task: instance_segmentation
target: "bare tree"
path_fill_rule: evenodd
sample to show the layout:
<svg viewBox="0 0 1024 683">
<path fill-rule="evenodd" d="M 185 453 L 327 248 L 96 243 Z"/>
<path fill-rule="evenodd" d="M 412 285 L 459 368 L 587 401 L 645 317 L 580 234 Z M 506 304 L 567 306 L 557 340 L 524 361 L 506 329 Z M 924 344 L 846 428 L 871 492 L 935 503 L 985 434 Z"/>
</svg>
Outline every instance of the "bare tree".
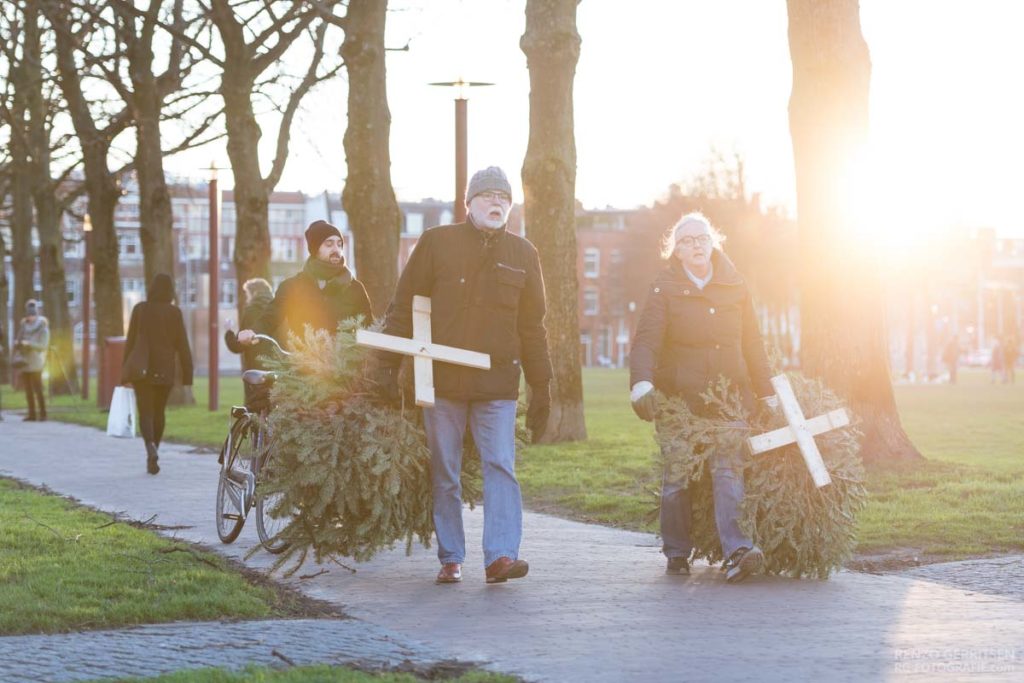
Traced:
<svg viewBox="0 0 1024 683">
<path fill-rule="evenodd" d="M 527 235 L 538 248 L 546 286 L 548 336 L 554 373 L 551 415 L 541 441 L 552 442 L 586 439 L 579 346 L 578 295 L 576 274 L 575 193 L 576 159 L 573 112 L 573 84 L 581 40 L 576 27 L 577 0 L 526 0 L 526 28 L 520 45 L 527 58 L 531 84 L 529 143 L 522 170 Z"/>
<path fill-rule="evenodd" d="M 134 165 L 138 180 L 140 209 L 140 234 L 144 260 L 145 282 L 150 282 L 157 273 L 174 274 L 173 213 L 163 162 L 164 156 L 207 142 L 202 136 L 220 114 L 220 110 L 209 112 L 183 136 L 183 140 L 172 149 L 164 149 L 161 133 L 161 123 L 172 119 L 179 122 L 195 108 L 202 105 L 213 93 L 197 88 L 181 92 L 186 77 L 199 57 L 186 43 L 198 36 L 204 23 L 199 15 L 186 17 L 183 0 L 150 0 L 144 11 L 128 0 L 112 0 L 113 16 L 111 22 L 116 38 L 115 51 L 124 54 L 125 60 L 107 58 L 100 64 L 108 81 L 115 89 L 131 112 L 136 134 Z M 155 69 L 155 51 L 162 24 L 169 27 L 166 36 L 169 42 L 165 67 L 159 74 Z"/>
<path fill-rule="evenodd" d="M 91 63 L 90 42 L 104 39 L 96 15 L 83 11 L 74 3 L 67 0 L 43 0 L 43 13 L 53 28 L 59 83 L 82 151 L 86 193 L 93 230 L 91 249 L 95 286 L 94 297 L 98 338 L 123 335 L 124 329 L 122 298 L 119 270 L 118 241 L 114 223 L 114 211 L 121 194 L 120 176 L 124 169 L 112 170 L 110 166 L 112 143 L 132 122 L 131 112 L 126 108 L 110 108 L 110 99 L 98 92 L 92 100 L 86 97 L 82 79 L 91 76 L 87 68 Z"/>
<path fill-rule="evenodd" d="M 223 49 L 222 56 L 198 41 L 186 41 L 221 72 L 220 93 L 223 99 L 227 139 L 227 150 L 234 177 L 234 200 L 236 211 L 236 234 L 234 260 L 238 282 L 252 277 L 269 275 L 270 245 L 268 214 L 269 197 L 282 175 L 288 155 L 291 125 L 303 97 L 318 83 L 335 76 L 342 67 L 340 60 L 325 67 L 325 37 L 331 23 L 320 18 L 340 2 L 336 0 L 315 3 L 236 0 L 209 0 L 208 11 Z M 259 158 L 259 146 L 262 130 L 256 118 L 255 100 L 266 93 L 271 84 L 286 88 L 285 94 L 275 98 L 281 118 L 278 126 L 275 155 L 269 171 L 264 175 Z M 291 78 L 279 70 L 283 55 L 304 36 L 309 38 L 312 51 L 307 68 L 301 77 Z M 284 84 L 285 80 L 294 83 L 289 87 Z M 239 296 L 239 309 L 244 303 Z"/>
<path fill-rule="evenodd" d="M 27 140 L 31 155 L 30 174 L 37 232 L 39 240 L 39 263 L 43 308 L 48 318 L 51 333 L 50 390 L 54 394 L 77 393 L 78 383 L 73 343 L 73 327 L 68 300 L 61 215 L 72 196 L 57 198 L 58 188 L 72 168 L 77 167 L 77 160 L 66 167 L 65 174 L 55 180 L 51 175 L 53 119 L 61 103 L 54 92 L 55 84 L 51 73 L 43 67 L 44 50 L 41 26 L 42 16 L 40 0 L 28 0 L 24 3 L 25 29 L 23 56 L 26 72 L 25 86 L 27 91 Z M 65 137 L 57 143 L 62 150 L 68 141 Z"/>
<path fill-rule="evenodd" d="M 851 219 L 844 181 L 868 135 L 868 102 L 871 68 L 869 52 L 860 27 L 858 0 L 788 0 L 790 50 L 793 64 L 793 81 L 789 112 L 796 173 L 798 219 L 800 234 L 802 327 L 801 358 L 803 370 L 824 380 L 848 400 L 853 410 L 863 419 L 866 436 L 861 453 L 868 460 L 921 458 L 901 426 L 891 382 L 881 280 L 870 254 L 876 246 L 859 243 Z"/>
<path fill-rule="evenodd" d="M 342 51 L 348 76 L 348 121 L 344 142 L 348 171 L 342 199 L 355 240 L 356 268 L 371 300 L 374 311 L 381 312 L 391 299 L 397 279 L 397 262 L 401 217 L 391 180 L 389 142 L 391 118 L 387 100 L 384 38 L 387 0 L 350 0 L 344 22 L 345 35 Z"/>
</svg>

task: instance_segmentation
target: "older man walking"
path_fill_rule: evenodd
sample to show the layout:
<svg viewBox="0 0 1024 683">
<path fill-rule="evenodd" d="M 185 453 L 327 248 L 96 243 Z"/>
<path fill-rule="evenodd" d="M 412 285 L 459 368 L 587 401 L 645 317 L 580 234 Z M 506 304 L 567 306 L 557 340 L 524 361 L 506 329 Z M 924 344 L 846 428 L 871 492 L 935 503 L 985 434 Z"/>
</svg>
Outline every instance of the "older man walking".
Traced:
<svg viewBox="0 0 1024 683">
<path fill-rule="evenodd" d="M 522 534 L 522 507 L 520 489 L 515 473 L 515 416 L 521 371 L 532 390 L 526 424 L 536 438 L 544 430 L 550 409 L 549 385 L 552 373 L 546 340 L 544 284 L 537 251 L 529 241 L 506 230 L 512 202 L 511 188 L 504 171 L 492 166 L 474 174 L 467 189 L 468 221 L 434 228 L 423 233 L 401 276 L 385 322 L 385 333 L 410 338 L 413 295 L 431 297 L 433 342 L 489 354 L 492 366 L 487 371 L 437 362 L 434 369 L 436 406 L 424 409 L 424 424 L 432 457 L 433 511 L 441 569 L 436 579 L 439 584 L 460 582 L 465 550 L 460 479 L 464 432 L 468 423 L 483 463 L 484 522 L 483 545 L 486 583 L 499 583 L 527 575 L 529 567 L 518 555 Z M 398 394 L 397 371 L 401 357 L 384 353 L 378 378 L 381 392 L 392 398 Z"/>
</svg>

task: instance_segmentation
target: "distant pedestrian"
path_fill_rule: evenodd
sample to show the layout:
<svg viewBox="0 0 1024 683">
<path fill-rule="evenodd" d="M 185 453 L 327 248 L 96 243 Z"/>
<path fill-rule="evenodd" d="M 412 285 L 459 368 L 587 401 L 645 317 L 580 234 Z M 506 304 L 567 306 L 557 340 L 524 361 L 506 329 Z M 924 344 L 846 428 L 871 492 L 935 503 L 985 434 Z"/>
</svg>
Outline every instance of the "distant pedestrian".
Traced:
<svg viewBox="0 0 1024 683">
<path fill-rule="evenodd" d="M 958 335 L 954 334 L 950 339 L 943 350 L 942 359 L 948 370 L 950 384 L 956 384 L 957 380 L 957 376 L 958 366 L 961 349 Z"/>
<path fill-rule="evenodd" d="M 145 359 L 140 370 L 144 369 L 143 378 L 132 381 L 138 403 L 139 425 L 144 441 L 147 458 L 147 471 L 154 475 L 159 472 L 158 451 L 164 431 L 166 402 L 175 380 L 175 359 L 180 363 L 183 386 L 192 386 L 194 367 L 181 311 L 173 302 L 175 297 L 173 282 L 168 274 L 159 274 L 154 277 L 147 293 L 146 301 L 138 303 L 132 311 L 125 350 L 126 374 L 131 375 L 127 367 L 137 345 L 144 345 Z"/>
<path fill-rule="evenodd" d="M 998 381 L 1002 382 L 1005 381 L 1004 374 L 1004 355 L 1000 341 L 998 339 L 992 344 L 990 366 L 991 372 L 990 383 L 994 384 Z"/>
<path fill-rule="evenodd" d="M 25 388 L 28 410 L 25 421 L 45 421 L 47 417 L 45 401 L 42 385 L 42 372 L 45 365 L 50 336 L 47 318 L 39 314 L 37 301 L 30 299 L 25 303 L 25 316 L 21 321 L 18 333 L 14 344 L 15 364 L 21 375 Z"/>
<path fill-rule="evenodd" d="M 1004 363 L 1003 372 L 1004 382 L 1015 383 L 1015 367 L 1019 354 L 1019 341 L 1012 335 L 1005 338 L 1003 344 L 1003 349 Z"/>
</svg>

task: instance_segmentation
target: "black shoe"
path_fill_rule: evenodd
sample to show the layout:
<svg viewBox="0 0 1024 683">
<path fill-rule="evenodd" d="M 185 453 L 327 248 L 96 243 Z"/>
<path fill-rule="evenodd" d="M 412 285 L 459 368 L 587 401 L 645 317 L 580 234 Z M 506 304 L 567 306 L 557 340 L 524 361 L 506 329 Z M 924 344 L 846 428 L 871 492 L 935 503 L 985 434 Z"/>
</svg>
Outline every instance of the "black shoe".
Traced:
<svg viewBox="0 0 1024 683">
<path fill-rule="evenodd" d="M 29 415 L 25 417 L 24 416 L 23 421 L 37 421 L 37 418 L 33 415 Z"/>
<path fill-rule="evenodd" d="M 147 453 L 147 472 L 152 475 L 156 475 L 160 472 L 160 468 L 158 464 L 158 454 L 155 445 L 151 442 L 146 442 L 145 446 Z"/>
<path fill-rule="evenodd" d="M 755 545 L 753 548 L 742 547 L 736 550 L 724 564 L 723 569 L 726 573 L 726 580 L 730 583 L 737 583 L 742 581 L 752 574 L 761 570 L 764 563 L 764 553 Z"/>
<path fill-rule="evenodd" d="M 688 560 L 686 557 L 672 557 L 667 559 L 666 574 L 673 575 L 690 575 L 690 568 Z"/>
</svg>

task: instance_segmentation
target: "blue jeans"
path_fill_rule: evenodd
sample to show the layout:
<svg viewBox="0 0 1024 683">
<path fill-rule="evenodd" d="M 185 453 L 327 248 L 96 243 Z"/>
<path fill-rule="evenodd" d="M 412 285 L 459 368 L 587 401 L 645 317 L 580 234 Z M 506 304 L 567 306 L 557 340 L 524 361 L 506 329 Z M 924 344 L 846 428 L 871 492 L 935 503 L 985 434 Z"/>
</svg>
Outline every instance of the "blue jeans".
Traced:
<svg viewBox="0 0 1024 683">
<path fill-rule="evenodd" d="M 488 566 L 501 556 L 517 559 L 522 533 L 522 508 L 520 488 L 514 472 L 516 400 L 478 401 L 455 401 L 437 398 L 434 408 L 423 408 L 423 414 L 428 445 L 432 455 L 433 516 L 438 545 L 438 556 L 441 563 L 463 563 L 465 558 L 465 538 L 462 515 L 461 483 L 460 479 L 465 429 L 468 423 L 482 460 L 484 524 L 483 537 L 484 565 Z"/>
<path fill-rule="evenodd" d="M 740 530 L 738 521 L 745 490 L 741 468 L 743 454 L 742 444 L 733 452 L 717 451 L 710 456 L 709 464 L 711 469 L 715 519 L 724 556 L 728 558 L 739 547 L 753 548 L 753 541 Z M 691 517 L 691 498 L 684 482 L 669 482 L 667 471 L 663 480 L 660 516 L 660 525 L 663 542 L 663 552 L 668 558 L 679 557 L 689 557 L 693 547 L 690 537 Z"/>
</svg>

